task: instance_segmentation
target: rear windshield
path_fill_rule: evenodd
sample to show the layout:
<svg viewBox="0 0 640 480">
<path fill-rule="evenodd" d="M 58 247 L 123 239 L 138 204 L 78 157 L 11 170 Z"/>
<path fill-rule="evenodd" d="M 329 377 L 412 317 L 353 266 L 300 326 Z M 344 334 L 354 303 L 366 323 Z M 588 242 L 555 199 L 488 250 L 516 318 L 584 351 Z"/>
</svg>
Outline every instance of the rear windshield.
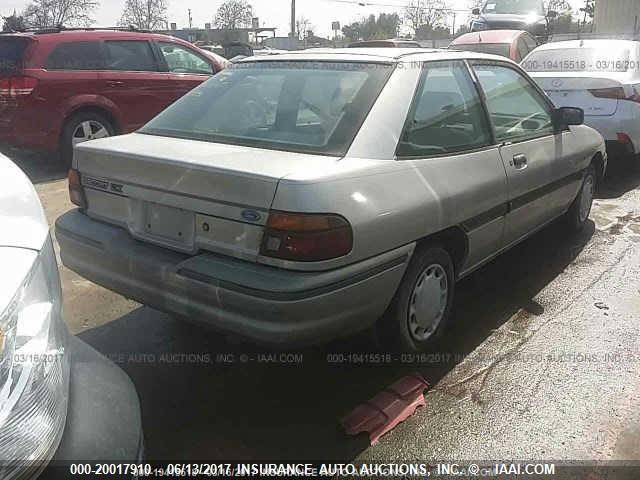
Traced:
<svg viewBox="0 0 640 480">
<path fill-rule="evenodd" d="M 500 56 L 509 57 L 510 49 L 510 45 L 505 43 L 496 43 L 492 44 L 488 43 L 479 43 L 475 44 L 460 44 L 452 45 L 451 49 L 456 49 L 460 50 L 491 54 L 500 55 Z"/>
<path fill-rule="evenodd" d="M 23 69 L 23 58 L 24 52 L 30 41 L 24 38 L 10 37 L 4 37 L 0 36 L 0 72 L 5 73 L 10 73 Z"/>
<path fill-rule="evenodd" d="M 483 9 L 483 13 L 488 14 L 518 14 L 522 15 L 531 14 L 543 14 L 544 8 L 541 0 L 488 0 Z"/>
<path fill-rule="evenodd" d="M 344 155 L 394 68 L 392 64 L 333 62 L 304 62 L 266 61 L 239 63 L 218 74 L 182 98 L 143 127 L 140 133 L 284 150 L 297 151 L 340 156 Z"/>
<path fill-rule="evenodd" d="M 594 48 L 575 48 L 571 49 L 540 50 L 532 52 L 524 61 L 522 65 L 527 71 L 538 72 L 580 71 L 591 72 L 603 71 L 608 72 L 623 72 L 640 67 L 637 61 L 630 60 L 630 53 L 628 49 Z"/>
</svg>

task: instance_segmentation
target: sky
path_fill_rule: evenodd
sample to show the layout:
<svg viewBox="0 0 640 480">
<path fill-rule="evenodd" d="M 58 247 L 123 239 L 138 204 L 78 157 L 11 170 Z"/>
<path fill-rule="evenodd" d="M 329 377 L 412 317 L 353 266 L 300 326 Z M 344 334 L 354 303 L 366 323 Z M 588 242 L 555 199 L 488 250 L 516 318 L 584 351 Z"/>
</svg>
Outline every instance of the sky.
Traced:
<svg viewBox="0 0 640 480">
<path fill-rule="evenodd" d="M 338 20 L 342 26 L 370 14 L 401 12 L 410 0 L 296 0 L 297 17 L 304 17 L 310 20 L 314 34 L 328 37 L 331 33 L 331 23 Z M 167 0 L 169 5 L 169 22 L 176 22 L 179 28 L 188 26 L 188 8 L 192 10 L 193 26 L 203 28 L 205 23 L 211 22 L 218 7 L 222 4 L 224 0 Z M 289 30 L 291 0 L 248 0 L 254 6 L 254 16 L 259 17 L 261 26 L 276 27 L 278 36 L 286 36 Z M 100 0 L 100 8 L 95 12 L 96 26 L 115 26 L 119 20 L 125 0 Z M 468 13 L 475 4 L 475 0 L 445 0 L 448 8 L 461 10 L 456 17 L 456 27 L 468 20 Z M 0 0 L 0 15 L 10 15 L 15 8 L 19 13 L 28 4 L 28 0 Z M 569 0 L 575 10 L 584 4 L 584 0 Z M 358 1 L 363 1 L 367 6 L 357 6 Z M 449 18 L 450 27 L 454 18 Z"/>
</svg>

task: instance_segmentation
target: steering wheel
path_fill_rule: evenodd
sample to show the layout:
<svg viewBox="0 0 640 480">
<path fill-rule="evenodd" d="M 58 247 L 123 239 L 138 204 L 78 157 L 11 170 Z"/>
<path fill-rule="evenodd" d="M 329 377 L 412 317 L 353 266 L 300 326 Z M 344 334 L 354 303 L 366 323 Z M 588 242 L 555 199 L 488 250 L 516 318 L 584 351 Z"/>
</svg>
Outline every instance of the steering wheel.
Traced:
<svg viewBox="0 0 640 480">
<path fill-rule="evenodd" d="M 251 99 L 244 103 L 240 109 L 240 114 L 242 118 L 245 123 L 252 126 L 257 125 L 264 125 L 267 120 L 267 111 L 265 107 L 255 100 Z"/>
<path fill-rule="evenodd" d="M 507 130 L 507 133 L 515 133 L 527 130 L 532 130 L 530 129 L 526 129 L 523 127 L 525 123 L 529 121 L 534 120 L 538 117 L 543 116 L 543 114 L 539 112 L 536 112 L 522 119 L 516 124 Z"/>
</svg>

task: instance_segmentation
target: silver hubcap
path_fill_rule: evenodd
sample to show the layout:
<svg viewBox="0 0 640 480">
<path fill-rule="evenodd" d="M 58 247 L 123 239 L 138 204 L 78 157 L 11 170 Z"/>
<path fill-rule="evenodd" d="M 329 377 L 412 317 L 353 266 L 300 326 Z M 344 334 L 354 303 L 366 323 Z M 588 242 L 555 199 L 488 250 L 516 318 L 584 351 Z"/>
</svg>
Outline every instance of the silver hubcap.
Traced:
<svg viewBox="0 0 640 480">
<path fill-rule="evenodd" d="M 591 209 L 594 193 L 594 179 L 592 175 L 588 175 L 583 184 L 581 194 L 579 215 L 581 215 L 579 219 L 581 223 L 585 222 L 589 215 Z"/>
<path fill-rule="evenodd" d="M 422 341 L 426 340 L 435 333 L 443 318 L 447 303 L 448 297 L 448 284 L 446 272 L 442 266 L 435 264 L 427 267 L 418 278 L 411 296 L 409 300 L 409 305 L 408 322 L 411 335 L 415 340 Z"/>
<path fill-rule="evenodd" d="M 95 139 L 104 138 L 110 136 L 109 131 L 99 122 L 92 120 L 87 120 L 78 125 L 74 132 L 72 139 L 73 145 Z"/>
</svg>

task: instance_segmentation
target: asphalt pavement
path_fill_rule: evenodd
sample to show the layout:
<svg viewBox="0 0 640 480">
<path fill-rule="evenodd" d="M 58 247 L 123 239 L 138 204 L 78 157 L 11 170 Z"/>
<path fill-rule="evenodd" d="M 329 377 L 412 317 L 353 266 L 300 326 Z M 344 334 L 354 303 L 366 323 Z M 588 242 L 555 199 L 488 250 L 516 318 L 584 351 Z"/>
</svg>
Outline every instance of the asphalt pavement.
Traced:
<svg viewBox="0 0 640 480">
<path fill-rule="evenodd" d="M 592 213 L 592 222 L 580 236 L 568 236 L 557 224 L 548 227 L 458 284 L 452 325 L 432 356 L 423 358 L 406 356 L 382 363 L 378 357 L 351 354 L 373 352 L 369 338 L 362 336 L 296 352 L 268 351 L 170 317 L 94 285 L 61 266 L 66 318 L 71 330 L 122 367 L 134 379 L 141 401 L 148 457 L 152 460 L 245 461 L 424 461 L 432 459 L 475 459 L 640 460 L 640 174 L 640 170 L 622 166 L 615 169 L 604 185 Z M 340 429 L 339 418 L 402 376 L 418 371 L 432 384 L 426 406 L 371 448 L 366 435 L 349 437 Z M 50 222 L 70 207 L 63 170 L 43 159 L 14 155 L 36 184 Z"/>
</svg>

